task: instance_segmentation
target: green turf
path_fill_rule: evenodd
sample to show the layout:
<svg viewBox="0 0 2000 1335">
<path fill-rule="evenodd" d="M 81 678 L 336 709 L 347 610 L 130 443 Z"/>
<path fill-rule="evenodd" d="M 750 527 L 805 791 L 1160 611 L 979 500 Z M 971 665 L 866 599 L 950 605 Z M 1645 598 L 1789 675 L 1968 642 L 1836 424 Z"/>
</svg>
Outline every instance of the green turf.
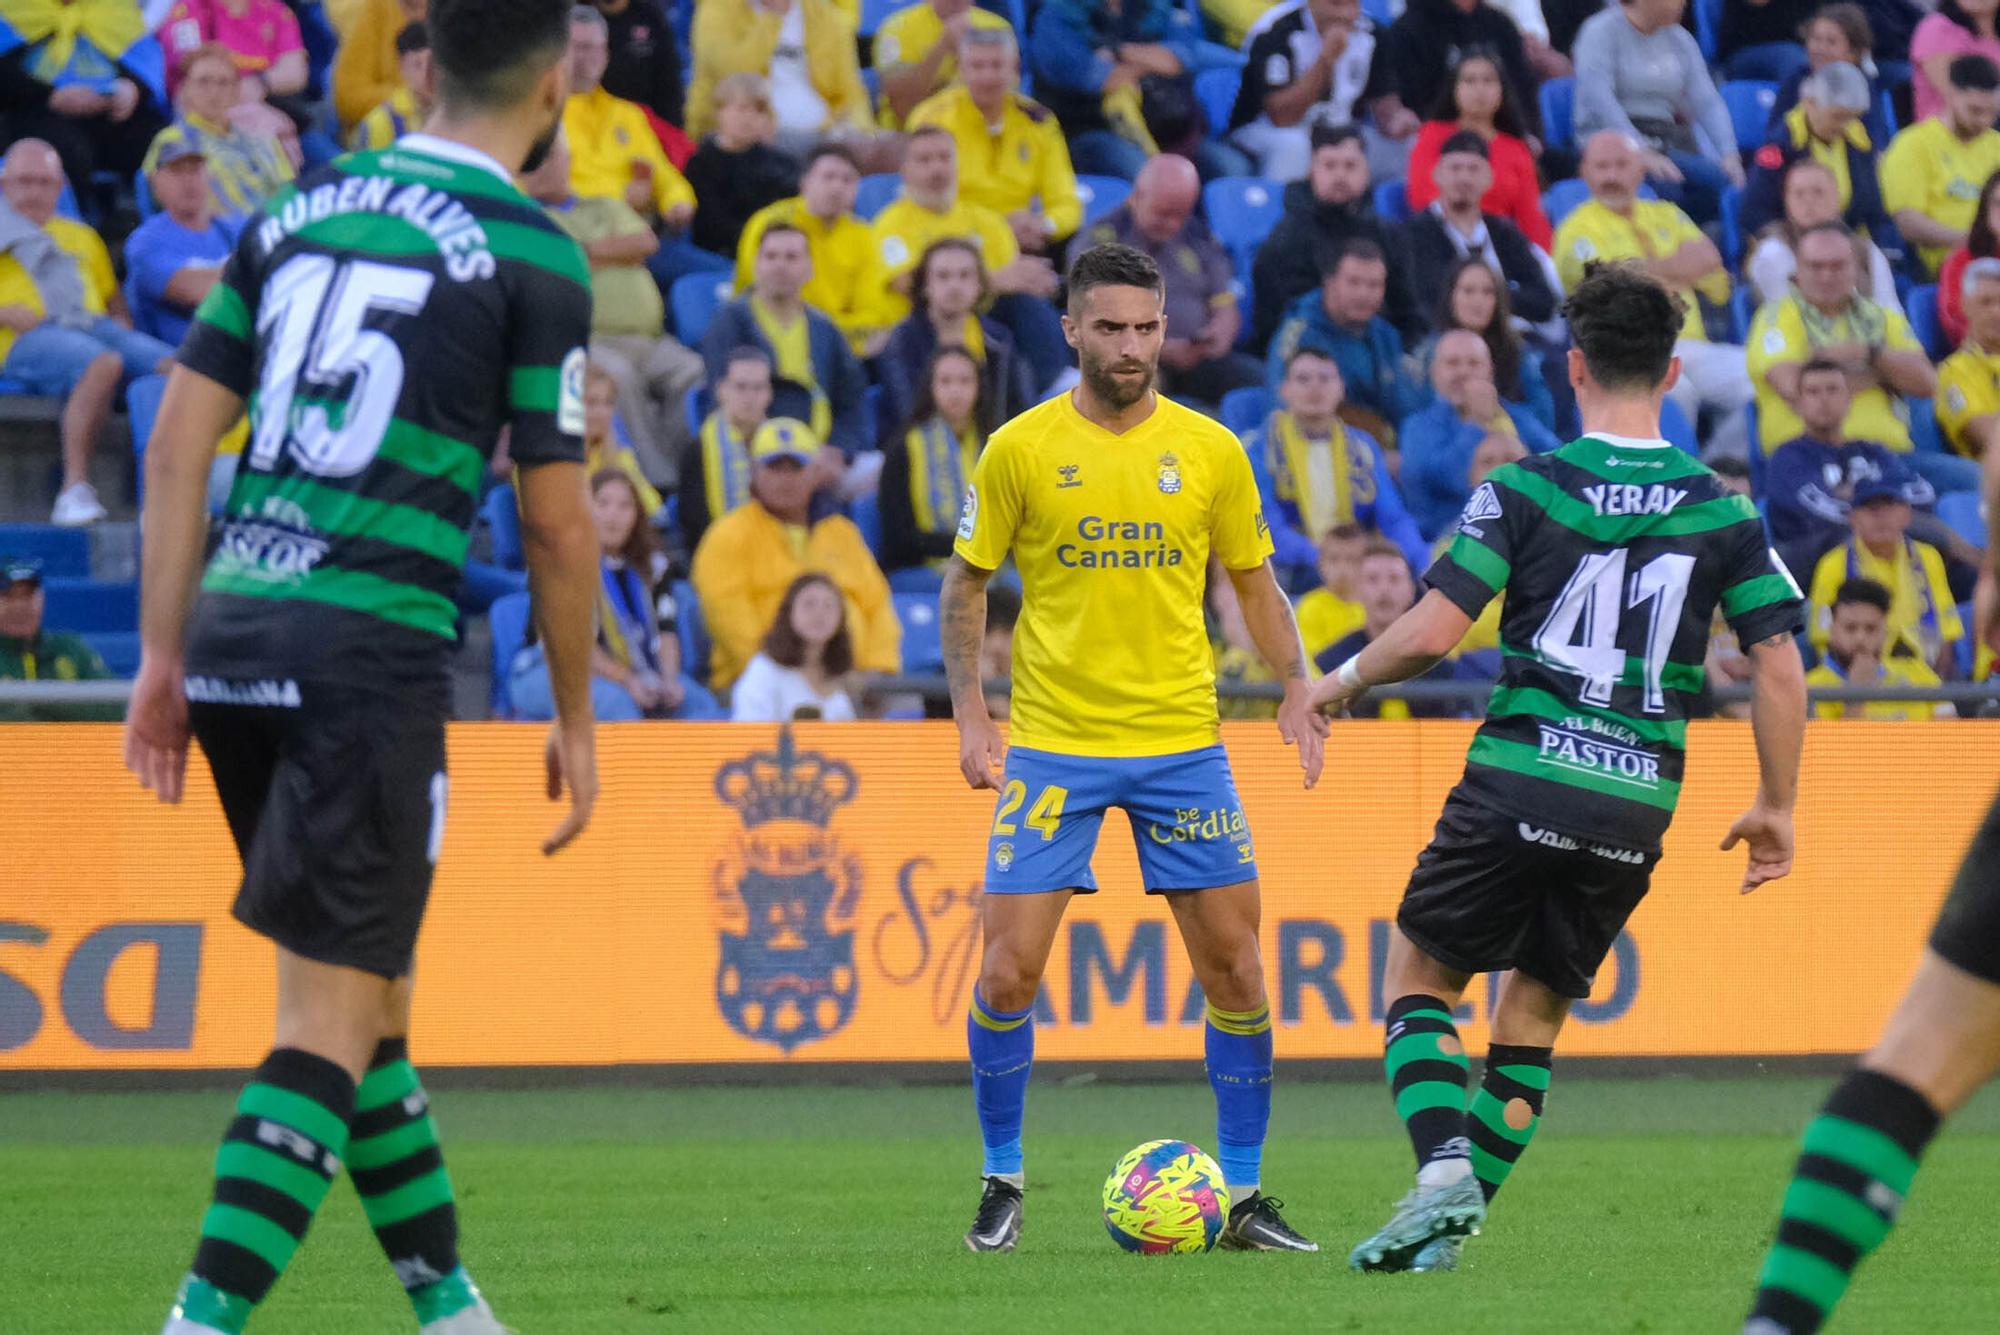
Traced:
<svg viewBox="0 0 2000 1335">
<path fill-rule="evenodd" d="M 1344 1270 L 1346 1248 L 1377 1225 L 1408 1182 L 1408 1150 L 1377 1086 L 1281 1083 L 1266 1170 L 1293 1223 L 1326 1246 L 1321 1256 L 1130 1257 L 1115 1249 L 1098 1221 L 1098 1187 L 1121 1151 L 1154 1136 L 1210 1140 L 1212 1109 L 1205 1086 L 1037 1085 L 1027 1120 L 1030 1184 L 1024 1249 L 1011 1256 L 972 1257 L 958 1248 L 976 1197 L 976 1146 L 968 1094 L 953 1088 L 506 1092 L 445 1091 L 436 1102 L 461 1200 L 467 1259 L 504 1318 L 526 1335 L 658 1331 L 1150 1332 L 1252 1328 L 1387 1332 L 1735 1332 L 1801 1126 L 1827 1087 L 1826 1080 L 1563 1080 L 1560 1071 L 1542 1131 L 1457 1276 L 1358 1277 Z M 0 1330 L 15 1335 L 152 1335 L 188 1256 L 229 1094 L 0 1094 Z M 2000 1176 L 2000 1101 L 1970 1107 L 1928 1159 L 1900 1228 L 1868 1267 L 1832 1329 L 1855 1334 L 1992 1330 L 1992 1254 L 1985 1207 Z M 251 1329 L 254 1335 L 364 1335 L 415 1329 L 347 1185 L 337 1186 L 297 1261 Z"/>
</svg>

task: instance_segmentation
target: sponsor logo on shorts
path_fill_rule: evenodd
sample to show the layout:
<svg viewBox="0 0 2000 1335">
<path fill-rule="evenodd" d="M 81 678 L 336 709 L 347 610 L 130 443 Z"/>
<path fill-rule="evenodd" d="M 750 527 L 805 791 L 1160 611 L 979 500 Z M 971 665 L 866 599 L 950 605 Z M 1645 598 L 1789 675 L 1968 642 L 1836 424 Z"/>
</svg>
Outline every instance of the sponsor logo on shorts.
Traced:
<svg viewBox="0 0 2000 1335">
<path fill-rule="evenodd" d="M 294 679 L 233 680 L 207 676 L 191 675 L 184 678 L 185 699 L 195 703 L 287 708 L 298 708 L 301 704 L 300 688 Z"/>
<path fill-rule="evenodd" d="M 1579 841 L 1553 830 L 1542 829 L 1525 823 L 1518 823 L 1517 829 L 1520 836 L 1524 841 L 1564 851 L 1571 851 L 1580 848 Z"/>
<path fill-rule="evenodd" d="M 1538 726 L 1540 736 L 1539 757 L 1542 762 L 1561 768 L 1639 787 L 1656 787 L 1660 779 L 1658 757 L 1634 745 L 1583 736 L 1569 728 L 1542 724 Z"/>
<path fill-rule="evenodd" d="M 1228 841 L 1247 845 L 1249 837 L 1247 823 L 1240 809 L 1176 808 L 1173 825 L 1166 826 L 1150 821 L 1147 828 L 1148 837 L 1158 844 Z"/>
<path fill-rule="evenodd" d="M 1554 830 L 1541 828 L 1522 822 L 1517 824 L 1517 832 L 1523 841 L 1563 851 L 1576 851 L 1580 849 L 1600 858 L 1624 864 L 1643 865 L 1646 860 L 1646 855 L 1636 850 L 1622 849 L 1594 843 L 1587 844 L 1575 838 Z"/>
</svg>

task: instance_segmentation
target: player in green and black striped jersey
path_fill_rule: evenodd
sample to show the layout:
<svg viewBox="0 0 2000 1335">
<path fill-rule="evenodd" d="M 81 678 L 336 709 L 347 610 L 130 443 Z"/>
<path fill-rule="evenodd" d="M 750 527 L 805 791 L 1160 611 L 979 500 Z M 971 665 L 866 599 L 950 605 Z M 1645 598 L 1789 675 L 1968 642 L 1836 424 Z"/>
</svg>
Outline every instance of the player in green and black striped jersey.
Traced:
<svg viewBox="0 0 2000 1335">
<path fill-rule="evenodd" d="M 1492 598 L 1501 595 L 1503 672 L 1454 790 L 1406 891 L 1386 967 L 1386 1069 L 1418 1158 L 1418 1183 L 1384 1228 L 1354 1249 L 1350 1263 L 1365 1270 L 1449 1269 L 1533 1134 L 1548 1086 L 1553 1045 L 1572 1002 L 1588 996 L 1596 970 L 1647 889 L 1683 780 L 1686 718 L 1703 685 L 1703 658 L 1717 606 L 1748 650 L 1755 675 L 1753 721 L 1762 771 L 1759 795 L 1723 845 L 1749 844 L 1745 892 L 1790 870 L 1793 806 L 1805 713 L 1804 673 L 1793 637 L 1802 625 L 1802 598 L 1749 501 L 1728 492 L 1711 471 L 1659 438 L 1659 403 L 1679 371 L 1672 352 L 1680 301 L 1638 267 L 1605 266 L 1581 282 L 1565 307 L 1576 345 L 1568 360 L 1586 435 L 1558 451 L 1499 468 L 1470 498 L 1451 546 L 1426 575 L 1430 590 L 1416 608 L 1315 687 L 1316 703 L 1334 709 L 1370 686 L 1414 677 L 1449 652 Z M 1451 1015 L 1473 974 L 1504 969 L 1483 1083 L 1467 1108 L 1467 1059 Z"/>
<path fill-rule="evenodd" d="M 446 682 L 457 592 L 481 485 L 503 432 L 517 467 L 530 568 L 559 714 L 548 748 L 550 797 L 569 786 L 572 808 L 544 851 L 561 847 L 587 823 L 597 786 L 587 676 L 599 556 L 583 488 L 582 393 L 590 314 L 587 264 L 578 249 L 512 182 L 552 142 L 566 96 L 566 0 L 432 0 L 429 11 L 437 108 L 426 130 L 310 174 L 252 218 L 178 355 L 149 447 L 140 672 L 127 718 L 127 764 L 167 802 L 180 798 L 190 733 L 200 742 L 245 868 L 235 915 L 278 945 L 277 1042 L 243 1093 L 216 1160 L 213 1201 L 165 1335 L 235 1335 L 284 1271 L 334 1177 L 344 1166 L 426 1335 L 497 1335 L 502 1329 L 458 1258 L 455 1200 L 424 1093 L 407 1055 L 411 961 L 444 830 Z M 204 493 L 216 442 L 248 407 L 251 433 L 204 573 Z"/>
</svg>

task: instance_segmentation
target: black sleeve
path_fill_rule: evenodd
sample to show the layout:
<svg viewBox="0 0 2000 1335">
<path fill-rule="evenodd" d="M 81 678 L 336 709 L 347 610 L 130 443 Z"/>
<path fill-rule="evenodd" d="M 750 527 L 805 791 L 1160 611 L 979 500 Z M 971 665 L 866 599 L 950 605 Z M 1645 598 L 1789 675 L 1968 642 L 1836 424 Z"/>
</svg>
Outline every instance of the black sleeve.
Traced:
<svg viewBox="0 0 2000 1335">
<path fill-rule="evenodd" d="M 1549 319 L 1557 312 L 1558 300 L 1532 244 L 1511 220 L 1488 217 L 1487 222 L 1502 262 L 1503 276 L 1508 285 L 1510 304 L 1514 313 L 1531 322 L 1539 324 Z"/>
<path fill-rule="evenodd" d="M 687 551 L 691 559 L 713 517 L 709 510 L 705 474 L 705 456 L 698 432 L 683 452 L 678 484 L 678 523 Z"/>
<path fill-rule="evenodd" d="M 883 468 L 878 489 L 883 541 L 883 569 L 890 570 L 919 565 L 929 556 L 949 556 L 952 540 L 948 534 L 932 543 L 925 543 L 926 535 L 918 532 L 911 495 L 910 459 L 906 439 L 899 437 L 885 443 Z"/>
<path fill-rule="evenodd" d="M 1427 211 L 1415 216 L 1397 229 L 1403 248 L 1402 260 L 1407 269 L 1411 297 L 1417 309 L 1427 315 L 1437 310 L 1442 296 L 1445 277 L 1452 266 L 1452 248 L 1440 233 L 1441 223 Z"/>
<path fill-rule="evenodd" d="M 1753 155 L 1753 166 L 1748 175 L 1741 202 L 1739 221 L 1745 238 L 1754 237 L 1761 229 L 1782 217 L 1782 181 L 1786 166 L 1784 153 L 1776 145 L 1766 144 Z"/>
<path fill-rule="evenodd" d="M 1529 135 L 1539 138 L 1543 132 L 1539 102 L 1539 81 L 1529 61 L 1521 32 L 1509 16 L 1495 11 L 1498 22 L 1495 27 L 1507 76 L 1512 84 L 1511 92 L 1520 110 Z"/>
<path fill-rule="evenodd" d="M 176 356 L 180 363 L 247 400 L 254 386 L 256 369 L 255 333 L 262 286 L 262 258 L 255 225 L 260 215 L 253 215 L 250 224 L 244 227 L 218 281 L 198 307 L 191 326 Z"/>
<path fill-rule="evenodd" d="M 509 357 L 508 396 L 509 454 L 518 466 L 550 462 L 583 462 L 583 394 L 592 311 L 587 264 L 575 242 L 559 231 L 553 233 L 574 252 L 574 275 L 532 265 L 521 265 L 508 318 Z"/>
<path fill-rule="evenodd" d="M 1253 121 L 1263 114 L 1265 99 L 1273 92 L 1288 86 L 1297 79 L 1288 38 L 1289 24 L 1272 24 L 1249 45 L 1237 97 L 1232 108 L 1228 129 L 1233 130 Z"/>
<path fill-rule="evenodd" d="M 1384 315 L 1398 331 L 1407 346 L 1413 346 L 1427 335 L 1430 325 L 1430 311 L 1420 308 L 1412 286 L 1412 268 L 1410 252 L 1399 229 L 1378 225 L 1376 229 L 1379 241 L 1388 259 L 1388 279 Z"/>
<path fill-rule="evenodd" d="M 1316 257 L 1318 250 L 1312 231 L 1288 217 L 1282 220 L 1256 252 L 1252 266 L 1253 300 L 1252 345 L 1267 343 L 1282 321 L 1286 307 L 1301 294 L 1317 286 Z"/>
<path fill-rule="evenodd" d="M 24 44 L 0 59 L 0 111 L 21 111 L 45 109 L 54 90 L 52 86 L 37 78 L 28 71 L 26 62 L 31 49 Z"/>
<path fill-rule="evenodd" d="M 910 341 L 905 326 L 899 325 L 892 333 L 873 362 L 874 376 L 882 391 L 879 407 L 880 421 L 887 424 L 882 428 L 883 446 L 898 438 L 914 406 L 917 380 L 922 372 L 917 360 L 910 352 Z"/>
</svg>

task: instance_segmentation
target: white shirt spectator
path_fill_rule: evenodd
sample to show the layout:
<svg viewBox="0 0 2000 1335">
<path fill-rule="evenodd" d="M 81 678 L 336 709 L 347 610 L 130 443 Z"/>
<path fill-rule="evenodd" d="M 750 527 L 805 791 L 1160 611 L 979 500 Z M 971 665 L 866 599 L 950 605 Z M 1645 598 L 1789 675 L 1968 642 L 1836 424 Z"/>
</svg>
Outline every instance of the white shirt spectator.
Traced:
<svg viewBox="0 0 2000 1335">
<path fill-rule="evenodd" d="M 1233 142 L 1257 160 L 1261 174 L 1284 182 L 1303 178 L 1310 164 L 1310 131 L 1316 123 L 1344 124 L 1353 121 L 1356 104 L 1366 86 L 1376 42 L 1373 24 L 1365 17 L 1358 18 L 1347 34 L 1345 47 L 1334 63 L 1325 95 L 1292 126 L 1276 127 L 1262 108 L 1269 93 L 1288 87 L 1306 73 L 1320 57 L 1323 41 L 1304 0 L 1290 0 L 1267 11 L 1248 33 L 1242 50 L 1247 61 L 1231 121 Z"/>
<path fill-rule="evenodd" d="M 825 695 L 819 695 L 802 671 L 781 666 L 760 651 L 751 659 L 732 689 L 732 720 L 738 722 L 788 722 L 798 717 L 801 709 L 818 711 L 810 716 L 827 721 L 855 721 L 856 715 L 852 701 L 844 690 L 836 689 Z"/>
<path fill-rule="evenodd" d="M 769 74 L 771 100 L 779 131 L 817 132 L 825 126 L 829 112 L 827 103 L 812 83 L 807 66 L 803 6 L 793 3 L 782 20 Z"/>
</svg>

